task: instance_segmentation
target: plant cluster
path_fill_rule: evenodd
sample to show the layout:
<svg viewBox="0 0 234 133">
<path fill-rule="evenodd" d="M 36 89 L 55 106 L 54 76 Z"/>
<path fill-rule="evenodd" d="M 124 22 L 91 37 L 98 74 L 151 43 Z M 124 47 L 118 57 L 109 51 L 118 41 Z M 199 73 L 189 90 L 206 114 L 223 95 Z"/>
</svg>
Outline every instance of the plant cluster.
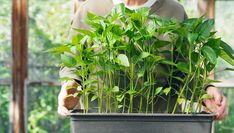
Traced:
<svg viewBox="0 0 234 133">
<path fill-rule="evenodd" d="M 82 91 L 74 96 L 82 95 L 84 106 L 84 112 L 88 112 L 89 108 L 89 101 L 98 101 L 98 111 L 107 113 L 116 112 L 128 113 L 137 112 L 153 113 L 159 98 L 164 99 L 168 103 L 167 113 L 176 113 L 177 108 L 183 103 L 184 104 L 182 112 L 193 113 L 200 111 L 202 100 L 212 97 L 205 92 L 205 86 L 215 81 L 208 78 L 209 74 L 214 68 L 217 62 L 217 58 L 220 57 L 233 66 L 234 62 L 233 51 L 229 45 L 228 45 L 219 38 L 215 37 L 215 32 L 212 31 L 214 20 L 202 17 L 198 18 L 193 18 L 180 22 L 175 19 L 167 19 L 154 15 L 150 15 L 150 9 L 146 8 L 142 8 L 135 10 L 126 9 L 122 3 L 113 9 L 109 14 L 103 17 L 88 12 L 86 22 L 90 27 L 90 29 L 75 29 L 78 34 L 72 37 L 72 42 L 66 45 L 51 49 L 55 52 L 61 54 L 62 65 L 69 68 L 76 68 L 75 72 L 82 80 Z M 170 97 L 177 96 L 175 104 L 170 103 Z M 172 111 L 169 110 L 169 106 L 173 106 Z M 195 108 L 194 103 L 198 103 Z M 226 70 L 234 70 L 230 68 Z M 133 104 L 137 103 L 137 107 Z"/>
</svg>

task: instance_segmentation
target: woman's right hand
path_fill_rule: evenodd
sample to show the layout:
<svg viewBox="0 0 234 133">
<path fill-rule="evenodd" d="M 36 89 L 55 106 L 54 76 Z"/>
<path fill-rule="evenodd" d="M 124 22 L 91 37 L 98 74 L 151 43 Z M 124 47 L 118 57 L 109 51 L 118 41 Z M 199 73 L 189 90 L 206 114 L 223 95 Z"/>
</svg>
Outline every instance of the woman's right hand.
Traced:
<svg viewBox="0 0 234 133">
<path fill-rule="evenodd" d="M 62 85 L 61 90 L 58 96 L 58 114 L 60 114 L 60 115 L 65 117 L 66 116 L 69 114 L 69 110 L 75 109 L 73 108 L 79 104 L 79 96 L 75 96 L 74 98 L 74 94 L 79 92 L 77 88 L 81 86 L 74 80 L 70 80 L 65 82 Z"/>
</svg>

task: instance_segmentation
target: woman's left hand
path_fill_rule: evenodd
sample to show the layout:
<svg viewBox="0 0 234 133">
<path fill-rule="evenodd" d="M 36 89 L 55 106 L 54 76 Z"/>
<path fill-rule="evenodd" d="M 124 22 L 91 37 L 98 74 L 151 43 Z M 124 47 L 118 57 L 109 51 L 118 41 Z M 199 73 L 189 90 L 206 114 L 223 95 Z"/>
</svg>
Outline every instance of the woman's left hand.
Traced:
<svg viewBox="0 0 234 133">
<path fill-rule="evenodd" d="M 207 89 L 207 94 L 211 95 L 212 97 L 211 99 L 207 99 L 203 101 L 203 102 L 207 109 L 206 111 L 209 113 L 213 113 L 217 115 L 216 116 L 215 119 L 218 120 L 222 120 L 226 118 L 228 114 L 227 99 L 221 91 L 217 88 L 213 86 L 209 86 Z"/>
</svg>

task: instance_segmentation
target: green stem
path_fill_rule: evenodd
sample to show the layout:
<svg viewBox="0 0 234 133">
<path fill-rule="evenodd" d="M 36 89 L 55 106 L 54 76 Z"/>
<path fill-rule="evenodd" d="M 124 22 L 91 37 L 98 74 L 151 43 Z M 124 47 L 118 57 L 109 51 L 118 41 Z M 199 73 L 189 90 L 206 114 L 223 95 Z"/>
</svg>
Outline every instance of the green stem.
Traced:
<svg viewBox="0 0 234 133">
<path fill-rule="evenodd" d="M 166 112 L 169 112 L 170 103 L 171 97 L 171 93 L 170 91 L 167 99 L 167 105 Z M 169 86 L 172 86 L 172 79 L 174 70 L 174 66 L 171 66 L 170 74 L 170 78 L 169 81 L 170 79 L 169 83 L 170 81 Z M 174 51 L 175 53 L 174 49 L 174 45 L 171 45 L 171 52 L 170 50 L 171 54 L 170 52 L 171 56 L 171 62 L 174 62 Z"/>
<path fill-rule="evenodd" d="M 193 90 L 194 89 L 192 93 L 192 95 L 190 101 L 190 107 L 188 111 L 187 110 L 187 114 L 190 109 L 193 113 L 192 109 L 193 110 L 194 101 L 195 93 L 196 95 L 198 81 L 200 74 L 200 69 L 198 65 L 197 72 L 194 73 L 198 75 L 195 76 L 194 82 L 195 82 L 193 86 Z"/>
<path fill-rule="evenodd" d="M 151 85 L 150 85 L 147 91 L 146 104 L 146 113 L 148 113 L 149 106 L 149 102 L 151 89 Z M 149 78 L 150 75 L 150 74 L 147 70 L 147 75 L 149 75 L 147 78 L 147 81 L 150 81 L 150 77 Z M 150 83 L 151 83 L 152 82 L 150 82 Z"/>
<path fill-rule="evenodd" d="M 178 102 L 178 100 L 182 95 L 190 80 L 190 74 L 188 74 L 188 77 L 186 79 L 185 84 L 180 92 L 178 96 L 175 104 L 172 112 L 174 114 L 176 110 L 178 104 L 177 100 Z"/>
<path fill-rule="evenodd" d="M 111 71 L 109 69 L 108 74 L 109 88 L 111 90 L 113 88 L 112 83 Z M 112 108 L 111 103 L 112 92 L 110 90 L 109 93 L 108 97 L 109 105 L 109 112 L 112 112 Z"/>
<path fill-rule="evenodd" d="M 152 113 L 154 113 L 154 97 L 155 99 L 154 93 L 154 89 L 152 89 L 152 95 L 151 93 L 152 99 L 151 107 L 152 111 L 151 109 Z"/>
<path fill-rule="evenodd" d="M 122 114 L 123 113 L 125 113 L 126 99 L 126 97 L 124 97 L 123 104 Z"/>
<path fill-rule="evenodd" d="M 140 98 L 139 107 L 139 113 L 143 112 L 142 111 L 142 102 L 143 98 L 141 94 Z"/>
<path fill-rule="evenodd" d="M 131 92 L 134 92 L 134 71 L 135 65 L 132 63 L 131 62 L 130 69 L 130 91 L 131 89 L 130 97 L 129 108 L 128 113 L 131 113 L 133 109 L 133 100 L 134 94 Z"/>
</svg>

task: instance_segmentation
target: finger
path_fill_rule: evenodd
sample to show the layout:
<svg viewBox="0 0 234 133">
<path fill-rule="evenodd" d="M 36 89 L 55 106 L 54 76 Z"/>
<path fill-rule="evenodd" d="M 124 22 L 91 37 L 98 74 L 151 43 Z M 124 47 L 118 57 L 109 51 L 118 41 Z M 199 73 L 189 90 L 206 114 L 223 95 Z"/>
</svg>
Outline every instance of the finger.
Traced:
<svg viewBox="0 0 234 133">
<path fill-rule="evenodd" d="M 69 111 L 68 110 L 68 109 L 62 106 L 59 106 L 58 109 L 58 114 L 62 116 L 62 117 L 66 117 L 67 116 Z"/>
<path fill-rule="evenodd" d="M 223 95 L 220 90 L 217 89 L 214 93 L 213 95 L 214 97 L 215 102 L 219 107 L 221 105 L 222 99 L 222 95 Z"/>
<path fill-rule="evenodd" d="M 216 120 L 223 120 L 227 117 L 228 113 L 228 109 L 226 108 L 222 114 L 220 116 L 216 117 Z"/>
<path fill-rule="evenodd" d="M 221 105 L 218 109 L 218 114 L 221 115 L 217 117 L 221 117 L 225 115 L 225 113 L 227 113 L 227 98 L 223 95 L 222 98 L 223 96 L 222 100 L 223 99 L 221 103 Z M 225 111 L 226 111 L 226 112 L 225 112 Z"/>
<path fill-rule="evenodd" d="M 213 102 L 211 100 L 207 99 L 208 100 L 204 100 L 203 102 L 205 105 L 205 106 L 208 110 L 205 112 L 210 113 L 215 113 L 217 116 L 217 105 Z"/>
</svg>

